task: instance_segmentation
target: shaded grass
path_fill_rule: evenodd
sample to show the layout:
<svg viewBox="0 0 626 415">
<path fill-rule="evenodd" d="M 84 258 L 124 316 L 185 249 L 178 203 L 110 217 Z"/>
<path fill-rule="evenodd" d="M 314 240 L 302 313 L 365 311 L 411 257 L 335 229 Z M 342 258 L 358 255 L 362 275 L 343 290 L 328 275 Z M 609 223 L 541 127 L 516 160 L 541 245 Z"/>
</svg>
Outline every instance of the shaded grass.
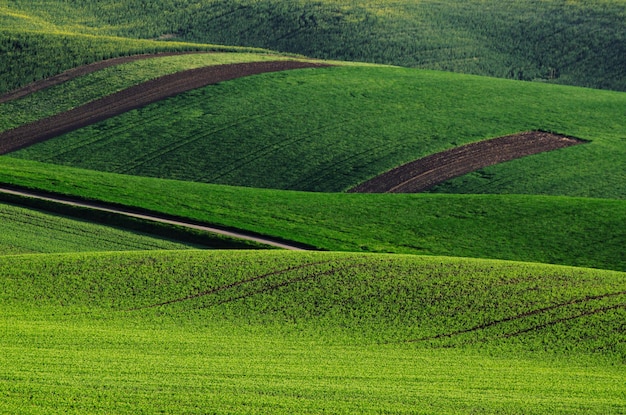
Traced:
<svg viewBox="0 0 626 415">
<path fill-rule="evenodd" d="M 191 0 L 164 0 L 149 3 L 131 0 L 120 3 L 109 0 L 96 3 L 84 0 L 72 2 L 12 0 L 0 10 L 0 26 L 15 33 L 27 30 L 150 39 L 164 38 L 173 40 L 261 47 L 322 58 L 385 63 L 528 80 L 536 80 L 624 90 L 624 18 L 626 14 L 623 0 L 592 2 L 550 0 L 542 1 L 525 0 L 505 3 L 494 0 L 468 1 L 392 1 L 332 0 L 284 2 L 279 0 L 208 2 L 199 3 Z M 46 54 L 43 44 L 32 48 L 8 48 L 9 52 Z M 90 56 L 90 49 L 69 48 L 75 56 Z M 68 58 L 51 55 L 57 66 Z"/>
<path fill-rule="evenodd" d="M 578 198 L 510 195 L 419 195 L 327 194 L 242 188 L 103 173 L 0 157 L 0 181 L 7 183 L 130 206 L 296 241 L 323 249 L 334 250 L 409 253 L 508 259 L 626 270 L 626 263 L 623 248 L 626 237 L 623 224 L 626 219 L 625 201 Z"/>
<path fill-rule="evenodd" d="M 331 67 L 254 76 L 194 90 L 11 154 L 16 157 L 120 173 L 243 186 L 331 192 L 343 191 L 394 167 L 424 156 L 471 142 L 531 130 L 551 131 L 592 141 L 586 145 L 529 157 L 517 162 L 508 174 L 511 179 L 499 175 L 493 180 L 504 180 L 511 185 L 509 192 L 594 197 L 625 198 L 626 127 L 620 122 L 626 102 L 626 93 L 518 82 L 454 74 L 381 67 Z"/>
<path fill-rule="evenodd" d="M 112 251 L 146 249 L 187 249 L 193 246 L 183 243 L 112 227 L 95 224 L 71 218 L 54 215 L 31 209 L 24 208 L 0 202 L 0 254 L 41 253 L 65 252 L 100 251 Z"/>
<path fill-rule="evenodd" d="M 18 261 L 0 256 L 0 308 L 4 317 L 0 322 L 0 363 L 4 366 L 0 410 L 39 413 L 61 411 L 72 413 L 207 413 L 397 413 L 402 414 L 451 413 L 623 413 L 624 307 L 564 320 L 599 307 L 623 306 L 626 281 L 622 273 L 508 262 L 403 256 L 325 253 L 191 251 L 21 256 Z M 548 311 L 512 320 L 473 334 L 420 343 L 404 341 L 464 328 L 552 307 Z M 187 300 L 145 308 L 177 297 Z M 582 303 L 578 300 L 622 292 Z M 505 335 L 537 327 L 512 338 Z"/>
</svg>

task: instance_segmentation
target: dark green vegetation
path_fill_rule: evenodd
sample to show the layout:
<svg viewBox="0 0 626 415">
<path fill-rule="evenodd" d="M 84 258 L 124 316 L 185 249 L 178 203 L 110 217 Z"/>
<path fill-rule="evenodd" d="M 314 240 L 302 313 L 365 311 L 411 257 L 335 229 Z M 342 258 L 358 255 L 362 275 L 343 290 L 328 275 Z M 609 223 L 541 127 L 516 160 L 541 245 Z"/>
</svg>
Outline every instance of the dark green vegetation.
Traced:
<svg viewBox="0 0 626 415">
<path fill-rule="evenodd" d="M 528 80 L 538 80 L 620 90 L 626 90 L 626 6 L 623 0 L 582 1 L 550 0 L 545 1 L 525 0 L 503 2 L 498 0 L 442 1 L 426 0 L 420 1 L 322 0 L 316 1 L 244 0 L 226 1 L 164 0 L 156 1 L 128 0 L 123 2 L 108 0 L 94 2 L 89 0 L 55 1 L 11 0 L 0 8 L 1 50 L 9 58 L 0 63 L 2 77 L 0 90 L 21 84 L 63 68 L 104 57 L 141 51 L 203 47 L 164 42 L 168 40 L 230 45 L 254 46 L 315 57 L 384 63 Z M 129 39 L 146 39 L 143 43 Z"/>
<path fill-rule="evenodd" d="M 90 223 L 66 217 L 57 216 L 31 209 L 11 205 L 0 202 L 0 219 L 2 230 L 0 234 L 0 255 L 7 254 L 96 251 L 113 251 L 147 249 L 175 249 L 190 248 L 188 244 L 161 239 L 156 237 L 107 226 Z"/>
<path fill-rule="evenodd" d="M 19 151 L 11 156 L 112 172 L 234 185 L 314 191 L 343 191 L 396 166 L 424 156 L 470 142 L 526 131 L 542 129 L 585 139 L 591 143 L 516 161 L 516 169 L 494 179 L 513 184 L 509 192 L 611 198 L 626 198 L 626 125 L 623 121 L 626 93 L 541 84 L 535 84 L 455 74 L 394 68 L 352 66 L 290 71 L 244 78 L 192 91 Z M 22 106 L 19 100 L 12 107 Z"/>
<path fill-rule="evenodd" d="M 402 256 L 322 253 L 181 251 L 152 253 L 47 255 L 0 258 L 0 362 L 4 382 L 0 382 L 1 410 L 8 413 L 200 413 L 312 413 L 373 413 L 424 414 L 433 413 L 616 414 L 624 412 L 625 372 L 626 273 L 505 262 Z"/>
<path fill-rule="evenodd" d="M 113 66 L 87 75 L 81 76 L 31 94 L 23 98 L 0 103 L 0 132 L 12 128 L 63 112 L 146 81 L 177 72 L 207 66 L 255 61 L 280 60 L 281 56 L 247 53 L 227 53 L 213 52 L 174 56 L 157 57 Z"/>
<path fill-rule="evenodd" d="M 312 193 L 243 188 L 105 173 L 1 157 L 0 162 L 0 181 L 28 187 L 131 206 L 291 240 L 329 250 L 395 252 L 508 259 L 626 270 L 626 259 L 623 248 L 626 237 L 626 201 L 618 200 L 512 195 L 421 195 Z"/>
</svg>

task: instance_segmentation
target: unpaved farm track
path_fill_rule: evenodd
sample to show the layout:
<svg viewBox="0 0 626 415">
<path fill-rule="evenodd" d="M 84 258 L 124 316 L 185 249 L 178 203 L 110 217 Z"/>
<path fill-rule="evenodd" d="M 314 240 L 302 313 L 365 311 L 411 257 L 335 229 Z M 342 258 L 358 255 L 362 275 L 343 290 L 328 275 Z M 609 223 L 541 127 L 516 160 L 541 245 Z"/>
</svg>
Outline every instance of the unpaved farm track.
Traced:
<svg viewBox="0 0 626 415">
<path fill-rule="evenodd" d="M 304 245 L 293 242 L 285 241 L 253 234 L 242 231 L 231 230 L 189 221 L 184 219 L 135 210 L 129 208 L 103 202 L 90 202 L 65 196 L 58 195 L 32 190 L 21 189 L 10 186 L 0 184 L 0 193 L 29 198 L 37 199 L 69 206 L 85 208 L 139 219 L 149 221 L 178 226 L 202 231 L 237 239 L 250 241 L 282 249 L 301 251 L 311 249 Z"/>
<path fill-rule="evenodd" d="M 0 155 L 5 154 L 49 139 L 149 104 L 194 89 L 217 83 L 242 77 L 257 74 L 295 69 L 331 66 L 327 64 L 296 61 L 267 61 L 263 62 L 239 63 L 205 67 L 180 72 L 154 79 L 56 115 L 0 133 Z"/>
<path fill-rule="evenodd" d="M 113 58 L 92 63 L 67 70 L 57 75 L 34 82 L 23 87 L 14 90 L 0 96 L 0 104 L 23 97 L 46 88 L 57 85 L 78 77 L 82 76 L 113 66 L 145 59 L 179 55 L 205 53 L 212 53 L 203 51 L 201 52 L 165 52 L 154 54 L 143 54 Z"/>
<path fill-rule="evenodd" d="M 468 144 L 428 156 L 403 165 L 380 175 L 349 190 L 349 192 L 368 193 L 417 193 L 450 179 L 463 175 L 482 168 L 530 155 L 584 143 L 585 141 L 574 138 L 541 131 L 531 131 Z"/>
</svg>

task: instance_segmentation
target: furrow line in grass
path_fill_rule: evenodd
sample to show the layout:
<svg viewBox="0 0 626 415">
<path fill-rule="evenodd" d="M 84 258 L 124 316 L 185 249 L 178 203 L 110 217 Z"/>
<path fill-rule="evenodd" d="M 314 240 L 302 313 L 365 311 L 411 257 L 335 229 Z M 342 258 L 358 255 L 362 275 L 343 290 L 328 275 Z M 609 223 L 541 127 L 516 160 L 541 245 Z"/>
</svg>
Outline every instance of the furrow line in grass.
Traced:
<svg viewBox="0 0 626 415">
<path fill-rule="evenodd" d="M 74 145 L 61 148 L 62 151 L 52 154 L 45 158 L 37 158 L 37 161 L 48 162 L 53 162 L 53 160 L 73 152 L 84 147 L 93 145 L 99 143 L 105 143 L 116 136 L 131 130 L 136 126 L 132 123 L 124 123 L 123 125 L 119 125 L 106 131 L 93 136 L 93 139 L 89 140 L 82 140 Z M 160 117 L 156 114 L 141 120 L 143 121 L 141 122 L 148 123 Z"/>
<path fill-rule="evenodd" d="M 186 138 L 185 140 L 173 142 L 165 146 L 146 154 L 137 162 L 130 167 L 126 167 L 118 171 L 120 173 L 127 173 L 146 163 L 154 160 L 166 154 L 174 152 L 180 149 L 206 137 L 209 135 L 224 131 L 241 125 L 256 119 L 258 119 L 278 113 L 278 111 L 270 111 L 270 112 L 249 117 L 242 117 L 230 124 L 210 131 L 201 131 Z"/>
<path fill-rule="evenodd" d="M 260 289 L 238 296 L 217 302 L 218 303 L 200 306 L 194 309 L 205 309 L 211 307 L 215 307 L 243 299 L 253 297 L 251 296 L 268 292 L 299 282 L 310 280 L 321 277 L 332 275 L 341 272 L 359 267 L 364 267 L 364 264 L 360 264 L 352 263 L 351 265 L 339 268 L 321 272 L 297 278 L 290 279 L 274 285 Z"/>
<path fill-rule="evenodd" d="M 202 181 L 214 182 L 238 170 L 241 170 L 244 166 L 248 165 L 270 153 L 275 152 L 288 146 L 292 143 L 299 141 L 305 138 L 310 138 L 314 132 L 318 133 L 330 130 L 335 127 L 330 125 L 315 129 L 304 134 L 290 137 L 283 140 L 262 146 L 254 151 L 248 153 L 233 162 L 230 169 L 222 171 L 218 174 L 214 174 L 210 176 L 205 176 L 200 179 Z"/>
<path fill-rule="evenodd" d="M 589 296 L 579 299 L 572 300 L 564 303 L 556 304 L 551 306 L 538 309 L 486 323 L 469 328 L 448 333 L 444 333 L 432 336 L 408 340 L 405 342 L 419 342 L 452 337 L 482 330 L 504 323 L 521 319 L 546 312 L 565 307 L 570 305 L 586 303 L 586 302 L 624 295 L 626 295 L 626 291 L 619 291 L 621 292 L 610 293 L 594 296 Z"/>
<path fill-rule="evenodd" d="M 243 285 L 252 282 L 302 269 L 333 262 L 333 260 L 329 260 L 325 261 L 321 261 L 290 267 L 260 275 L 247 279 L 224 285 L 183 297 L 173 299 L 158 303 L 122 310 L 120 311 L 135 311 L 152 308 L 160 307 L 203 297 Z"/>
<path fill-rule="evenodd" d="M 555 320 L 544 323 L 528 328 L 511 333 L 505 334 L 499 337 L 508 338 L 513 337 L 536 330 L 540 330 L 549 326 L 555 325 L 564 322 L 574 320 L 579 318 L 586 317 L 597 314 L 621 308 L 626 309 L 626 303 L 603 307 L 585 312 L 572 316 L 565 317 Z"/>
<path fill-rule="evenodd" d="M 290 184 L 286 189 L 307 189 L 312 190 L 312 187 L 317 183 L 323 182 L 326 177 L 335 176 L 343 171 L 339 167 L 347 163 L 365 159 L 370 161 L 368 162 L 372 164 L 376 161 L 370 159 L 373 153 L 382 149 L 394 147 L 394 143 L 388 141 L 377 146 L 369 147 L 365 150 L 358 152 L 352 154 L 335 163 L 332 163 L 330 167 L 325 167 L 321 166 L 317 171 L 322 171 L 327 172 L 321 175 L 310 175 L 302 180 L 299 180 L 295 183 Z"/>
</svg>

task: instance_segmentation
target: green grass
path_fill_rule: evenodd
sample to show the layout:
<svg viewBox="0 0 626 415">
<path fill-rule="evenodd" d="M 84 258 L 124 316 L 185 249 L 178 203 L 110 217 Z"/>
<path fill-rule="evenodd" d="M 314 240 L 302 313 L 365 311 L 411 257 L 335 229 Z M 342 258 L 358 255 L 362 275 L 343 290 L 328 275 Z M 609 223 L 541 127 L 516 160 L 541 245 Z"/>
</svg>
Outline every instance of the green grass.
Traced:
<svg viewBox="0 0 626 415">
<path fill-rule="evenodd" d="M 466 143 L 524 131 L 542 129 L 585 139 L 591 143 L 524 159 L 513 164 L 506 176 L 495 175 L 493 180 L 509 182 L 508 192 L 610 198 L 626 198 L 624 174 L 626 170 L 626 125 L 621 122 L 626 104 L 626 93 L 613 92 L 390 67 L 335 67 L 292 71 L 249 77 L 194 90 L 11 154 L 16 157 L 112 172 L 243 186 L 331 192 L 342 191 L 405 162 Z M 7 119 L 17 119 L 35 104 L 17 102 L 23 109 Z"/>
<path fill-rule="evenodd" d="M 0 366 L 2 370 L 0 413 L 214 413 L 365 413 L 423 414 L 432 413 L 616 414 L 624 412 L 624 331 L 626 278 L 624 273 L 508 262 L 403 256 L 325 253 L 180 251 L 0 257 Z M 440 339 L 413 341 L 439 335 Z"/>
<path fill-rule="evenodd" d="M 152 40 L 165 37 L 170 40 L 229 45 L 252 46 L 322 58 L 384 63 L 528 80 L 537 80 L 603 88 L 626 90 L 624 68 L 626 64 L 625 34 L 626 6 L 623 0 L 587 1 L 543 0 L 521 0 L 513 3 L 494 0 L 444 1 L 414 1 L 328 0 L 314 1 L 246 0 L 216 1 L 172 0 L 153 2 L 129 0 L 123 2 L 78 0 L 70 3 L 59 1 L 10 0 L 0 10 L 0 26 L 11 39 L 18 42 L 20 49 L 7 42 L 7 52 L 28 55 L 36 53 L 46 54 L 44 43 L 29 42 L 32 33 L 59 33 L 67 46 L 76 41 L 75 34 L 99 37 L 106 44 L 105 36 L 150 40 L 143 47 L 167 47 L 168 42 Z M 109 54 L 112 48 L 95 39 L 91 48 L 64 46 L 80 59 L 95 59 L 94 48 Z M 40 66 L 44 72 L 68 64 L 64 54 L 59 56 L 47 55 L 53 62 Z M 129 39 L 123 47 L 129 49 Z"/>
<path fill-rule="evenodd" d="M 625 239 L 626 202 L 622 200 L 514 195 L 464 195 L 330 194 L 243 188 L 105 173 L 27 161 L 0 156 L 0 182 L 126 205 L 236 228 L 295 241 L 328 250 L 410 253 L 508 259 L 626 270 L 626 260 L 623 249 Z"/>
<path fill-rule="evenodd" d="M 194 245 L 163 239 L 158 237 L 117 228 L 46 213 L 36 210 L 0 203 L 0 255 L 10 254 L 67 252 L 102 251 L 113 251 L 147 249 L 188 249 Z"/>
<path fill-rule="evenodd" d="M 256 61 L 278 60 L 286 58 L 280 56 L 249 53 L 227 53 L 213 52 L 187 55 L 152 58 L 114 66 L 80 77 L 29 95 L 24 98 L 0 104 L 0 132 L 20 125 L 63 112 L 138 84 L 158 77 L 177 72 L 207 66 Z"/>
<path fill-rule="evenodd" d="M 2 9 L 0 9 L 0 71 L 0 94 L 78 66 L 114 57 L 148 53 L 190 51 L 224 51 L 248 53 L 252 52 L 263 53 L 268 51 L 255 48 L 234 47 L 183 42 L 163 42 L 152 40 L 132 39 L 119 37 L 72 33 L 65 30 L 29 30 L 19 26 L 12 29 L 2 24 Z"/>
</svg>

